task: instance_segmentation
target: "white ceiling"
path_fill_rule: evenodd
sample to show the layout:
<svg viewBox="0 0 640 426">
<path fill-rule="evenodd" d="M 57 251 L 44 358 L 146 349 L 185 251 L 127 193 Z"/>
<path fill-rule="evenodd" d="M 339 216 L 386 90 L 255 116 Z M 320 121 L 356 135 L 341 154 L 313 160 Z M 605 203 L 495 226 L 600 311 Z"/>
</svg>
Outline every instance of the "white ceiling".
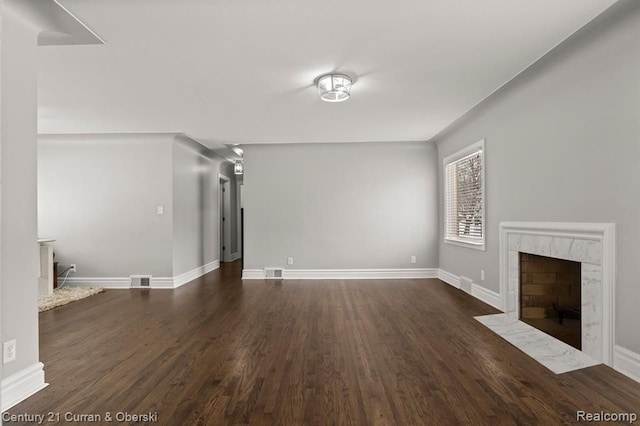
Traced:
<svg viewBox="0 0 640 426">
<path fill-rule="evenodd" d="M 56 46 L 40 47 L 39 108 L 39 133 L 184 132 L 215 149 L 223 144 L 306 142 L 413 141 L 428 140 L 616 1 L 608 0 L 272 0 L 62 0 L 58 1 L 107 43 L 103 45 Z M 337 104 L 321 102 L 313 82 L 317 76 L 332 71 L 341 71 L 356 78 L 350 100 Z"/>
</svg>

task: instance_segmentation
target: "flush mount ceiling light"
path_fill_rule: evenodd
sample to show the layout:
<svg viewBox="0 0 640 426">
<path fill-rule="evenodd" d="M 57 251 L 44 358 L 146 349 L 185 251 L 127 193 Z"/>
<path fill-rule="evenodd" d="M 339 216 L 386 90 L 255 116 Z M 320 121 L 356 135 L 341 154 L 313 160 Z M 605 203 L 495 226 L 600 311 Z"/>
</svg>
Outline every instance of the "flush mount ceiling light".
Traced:
<svg viewBox="0 0 640 426">
<path fill-rule="evenodd" d="M 242 175 L 244 170 L 243 163 L 240 161 L 236 161 L 234 165 L 234 174 L 238 175 Z"/>
<path fill-rule="evenodd" d="M 348 76 L 343 74 L 326 74 L 318 78 L 316 83 L 319 90 L 320 97 L 323 101 L 332 102 L 341 102 L 347 100 L 350 96 L 350 91 L 352 83 L 352 79 Z"/>
</svg>

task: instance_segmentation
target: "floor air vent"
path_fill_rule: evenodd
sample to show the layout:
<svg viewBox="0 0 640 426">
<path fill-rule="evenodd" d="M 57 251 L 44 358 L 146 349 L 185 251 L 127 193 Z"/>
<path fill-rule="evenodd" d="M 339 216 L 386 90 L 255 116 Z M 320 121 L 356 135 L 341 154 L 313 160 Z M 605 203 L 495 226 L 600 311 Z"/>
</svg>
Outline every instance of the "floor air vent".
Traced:
<svg viewBox="0 0 640 426">
<path fill-rule="evenodd" d="M 131 283 L 131 287 L 150 287 L 150 284 L 152 276 L 150 275 L 134 275 L 130 276 Z"/>
<path fill-rule="evenodd" d="M 281 268 L 265 268 L 265 278 L 278 279 L 282 279 L 283 277 L 283 269 Z"/>
</svg>

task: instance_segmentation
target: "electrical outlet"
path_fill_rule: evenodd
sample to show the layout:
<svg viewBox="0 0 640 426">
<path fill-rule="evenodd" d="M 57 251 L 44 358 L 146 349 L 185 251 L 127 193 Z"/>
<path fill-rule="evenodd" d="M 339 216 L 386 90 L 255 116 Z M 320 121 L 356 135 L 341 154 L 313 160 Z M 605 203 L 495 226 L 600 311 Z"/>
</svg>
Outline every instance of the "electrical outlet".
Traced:
<svg viewBox="0 0 640 426">
<path fill-rule="evenodd" d="M 70 264 L 70 271 L 75 273 L 76 272 L 77 272 L 76 268 L 76 264 Z"/>
<path fill-rule="evenodd" d="M 485 279 L 485 272 L 486 271 L 482 270 L 480 272 L 480 278 L 483 282 Z"/>
<path fill-rule="evenodd" d="M 287 264 L 289 265 L 293 265 L 294 263 L 294 258 L 292 257 L 288 257 L 287 260 Z"/>
<path fill-rule="evenodd" d="M 159 205 L 158 207 L 157 205 L 157 213 L 158 215 L 162 215 L 164 214 L 164 210 L 163 206 Z"/>
<path fill-rule="evenodd" d="M 416 264 L 417 261 L 416 256 L 411 256 L 411 259 L 410 260 L 411 264 Z"/>
<path fill-rule="evenodd" d="M 14 339 L 15 340 L 8 341 L 3 344 L 3 364 L 5 364 L 14 361 L 16 358 L 16 340 Z"/>
</svg>

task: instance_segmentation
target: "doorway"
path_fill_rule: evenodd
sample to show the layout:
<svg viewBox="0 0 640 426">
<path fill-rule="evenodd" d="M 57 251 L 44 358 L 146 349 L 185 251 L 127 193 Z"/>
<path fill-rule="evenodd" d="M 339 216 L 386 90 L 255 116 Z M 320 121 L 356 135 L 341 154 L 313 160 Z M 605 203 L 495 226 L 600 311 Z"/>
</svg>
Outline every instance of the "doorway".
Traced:
<svg viewBox="0 0 640 426">
<path fill-rule="evenodd" d="M 219 175 L 219 220 L 219 244 L 219 258 L 220 262 L 230 262 L 231 260 L 231 205 L 230 180 L 227 176 Z"/>
</svg>

